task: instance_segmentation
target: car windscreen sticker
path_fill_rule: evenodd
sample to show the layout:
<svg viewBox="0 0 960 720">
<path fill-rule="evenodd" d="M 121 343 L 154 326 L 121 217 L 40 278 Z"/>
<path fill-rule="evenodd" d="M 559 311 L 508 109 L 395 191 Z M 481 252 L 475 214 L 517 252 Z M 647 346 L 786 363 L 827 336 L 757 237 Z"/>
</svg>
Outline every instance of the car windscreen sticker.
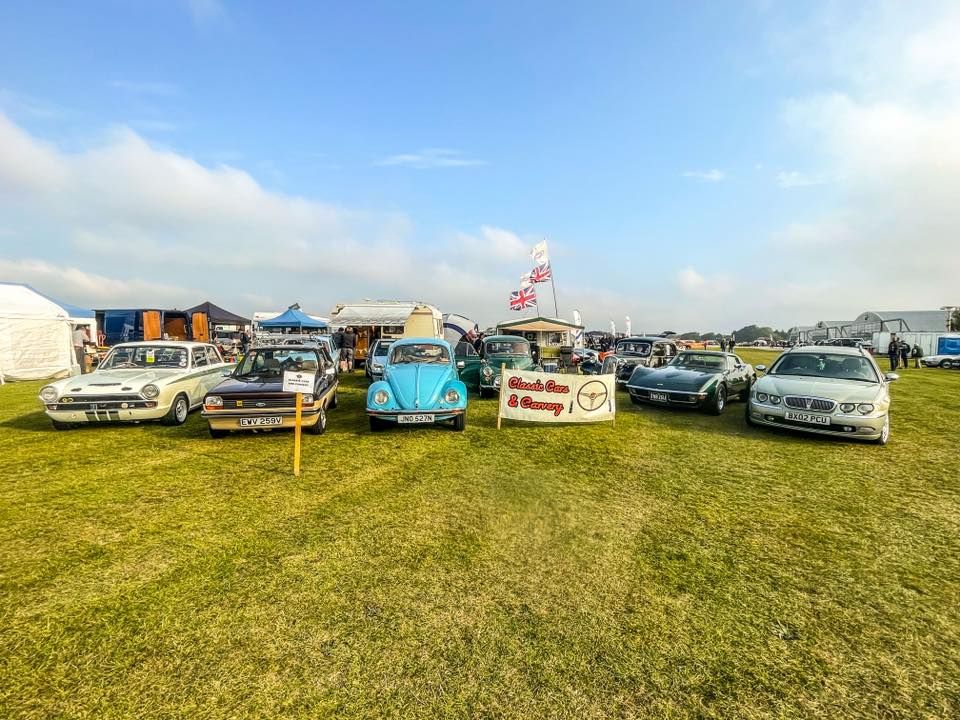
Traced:
<svg viewBox="0 0 960 720">
<path fill-rule="evenodd" d="M 149 349 L 146 351 L 145 362 L 148 363 L 155 363 L 155 352 L 153 349 Z"/>
</svg>

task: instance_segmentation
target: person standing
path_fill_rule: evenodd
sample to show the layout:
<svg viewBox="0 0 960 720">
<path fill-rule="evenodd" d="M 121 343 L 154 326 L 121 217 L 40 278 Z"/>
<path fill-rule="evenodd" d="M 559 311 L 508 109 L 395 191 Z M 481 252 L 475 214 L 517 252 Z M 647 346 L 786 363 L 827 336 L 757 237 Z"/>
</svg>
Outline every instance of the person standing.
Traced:
<svg viewBox="0 0 960 720">
<path fill-rule="evenodd" d="M 910 344 L 902 340 L 901 339 L 900 346 L 900 353 L 901 365 L 905 370 L 909 365 Z"/>
<path fill-rule="evenodd" d="M 726 337 L 721 335 L 719 339 L 719 343 L 721 352 L 726 352 L 727 348 L 727 342 Z"/>
<path fill-rule="evenodd" d="M 912 350 L 911 354 L 914 360 L 914 368 L 921 368 L 920 360 L 923 356 L 923 352 L 918 344 L 914 344 Z"/>
<path fill-rule="evenodd" d="M 347 372 L 352 372 L 354 368 L 354 359 L 356 344 L 356 336 L 352 327 L 347 327 L 343 333 L 341 351 L 341 364 L 343 369 Z"/>
<path fill-rule="evenodd" d="M 729 352 L 733 353 L 736 346 L 736 338 L 735 333 L 732 333 L 727 344 Z"/>
<path fill-rule="evenodd" d="M 895 334 L 892 334 L 888 345 L 887 352 L 890 364 L 890 372 L 896 371 L 898 367 L 899 351 L 899 342 Z"/>
<path fill-rule="evenodd" d="M 240 344 L 242 353 L 244 356 L 247 354 L 250 344 L 250 337 L 245 329 L 241 332 L 240 339 Z"/>
<path fill-rule="evenodd" d="M 85 344 L 88 339 L 87 332 L 83 326 L 75 325 L 72 334 L 72 339 L 76 360 L 80 368 L 80 373 L 83 374 L 86 372 L 85 363 Z"/>
</svg>

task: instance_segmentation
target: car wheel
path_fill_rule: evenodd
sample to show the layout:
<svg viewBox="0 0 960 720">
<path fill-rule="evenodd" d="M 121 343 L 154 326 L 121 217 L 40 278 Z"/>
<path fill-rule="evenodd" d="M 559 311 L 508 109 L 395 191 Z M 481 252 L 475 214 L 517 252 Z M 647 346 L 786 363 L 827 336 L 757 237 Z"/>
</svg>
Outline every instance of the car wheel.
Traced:
<svg viewBox="0 0 960 720">
<path fill-rule="evenodd" d="M 185 394 L 178 394 L 175 398 L 167 414 L 163 417 L 161 421 L 164 425 L 173 426 L 181 426 L 186 420 L 190 411 L 189 400 Z"/>
<path fill-rule="evenodd" d="M 322 407 L 319 411 L 319 418 L 315 424 L 306 428 L 306 431 L 313 435 L 320 435 L 324 433 L 326 429 L 327 419 L 325 410 Z"/>
<path fill-rule="evenodd" d="M 211 427 L 209 431 L 210 436 L 215 439 L 220 439 L 225 438 L 229 434 L 228 430 L 219 429 L 215 429 Z"/>
<path fill-rule="evenodd" d="M 52 420 L 52 425 L 55 430 L 60 431 L 64 431 L 74 429 L 78 426 L 76 423 L 62 422 L 63 421 Z"/>
<path fill-rule="evenodd" d="M 744 389 L 740 394 L 739 399 L 746 402 L 749 398 L 750 394 L 753 384 L 756 380 L 755 376 L 747 379 L 746 385 Z"/>
<path fill-rule="evenodd" d="M 889 442 L 890 436 L 890 423 L 889 416 L 886 416 L 884 424 L 880 435 L 874 442 L 874 443 L 881 446 L 885 445 Z"/>
<path fill-rule="evenodd" d="M 332 398 L 328 406 L 331 409 L 336 409 L 338 406 L 338 395 L 337 390 L 334 390 Z"/>
<path fill-rule="evenodd" d="M 945 368 L 950 368 L 952 364 L 952 360 L 943 360 L 939 363 L 939 367 L 942 368 L 947 369 Z"/>
<path fill-rule="evenodd" d="M 463 413 L 454 417 L 453 424 L 453 430 L 460 432 L 464 431 L 466 424 L 466 417 L 465 413 Z"/>
<path fill-rule="evenodd" d="M 722 383 L 718 385 L 712 400 L 709 404 L 708 409 L 711 414 L 717 415 L 721 415 L 724 411 L 727 401 L 727 393 L 726 386 Z"/>
<path fill-rule="evenodd" d="M 370 416 L 369 419 L 370 428 L 371 432 L 379 432 L 384 429 L 384 425 L 383 421 L 379 418 L 374 416 Z"/>
</svg>

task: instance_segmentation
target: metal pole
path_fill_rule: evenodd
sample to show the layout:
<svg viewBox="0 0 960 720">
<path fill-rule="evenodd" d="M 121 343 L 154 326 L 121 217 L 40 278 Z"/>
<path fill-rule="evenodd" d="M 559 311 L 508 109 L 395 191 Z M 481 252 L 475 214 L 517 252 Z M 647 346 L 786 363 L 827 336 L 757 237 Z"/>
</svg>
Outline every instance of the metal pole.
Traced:
<svg viewBox="0 0 960 720">
<path fill-rule="evenodd" d="M 555 317 L 559 318 L 559 314 L 558 310 L 556 294 L 555 285 L 553 278 L 553 274 L 551 270 L 551 284 L 553 295 L 554 302 L 555 306 Z"/>
<path fill-rule="evenodd" d="M 302 392 L 296 392 L 295 429 L 294 458 L 294 476 L 300 477 L 301 436 L 302 400 Z"/>
<path fill-rule="evenodd" d="M 505 363 L 501 363 L 501 372 L 500 379 L 501 379 L 498 398 L 498 405 L 497 428 L 499 431 L 501 428 L 501 414 L 502 402 L 503 388 L 504 384 L 503 375 L 505 368 Z"/>
</svg>

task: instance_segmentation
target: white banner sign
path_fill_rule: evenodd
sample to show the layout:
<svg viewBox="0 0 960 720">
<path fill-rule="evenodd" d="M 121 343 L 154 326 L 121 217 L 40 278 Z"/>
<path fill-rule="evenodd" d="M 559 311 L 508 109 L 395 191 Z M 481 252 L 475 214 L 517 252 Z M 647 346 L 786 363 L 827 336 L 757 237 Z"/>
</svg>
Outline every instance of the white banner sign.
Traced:
<svg viewBox="0 0 960 720">
<path fill-rule="evenodd" d="M 614 375 L 583 376 L 579 375 L 510 370 L 504 370 L 501 379 L 499 414 L 501 418 L 534 422 L 593 422 L 614 420 L 616 407 Z"/>
<path fill-rule="evenodd" d="M 314 393 L 315 374 L 311 373 L 295 371 L 285 371 L 283 374 L 283 383 L 282 390 L 285 392 Z"/>
</svg>

